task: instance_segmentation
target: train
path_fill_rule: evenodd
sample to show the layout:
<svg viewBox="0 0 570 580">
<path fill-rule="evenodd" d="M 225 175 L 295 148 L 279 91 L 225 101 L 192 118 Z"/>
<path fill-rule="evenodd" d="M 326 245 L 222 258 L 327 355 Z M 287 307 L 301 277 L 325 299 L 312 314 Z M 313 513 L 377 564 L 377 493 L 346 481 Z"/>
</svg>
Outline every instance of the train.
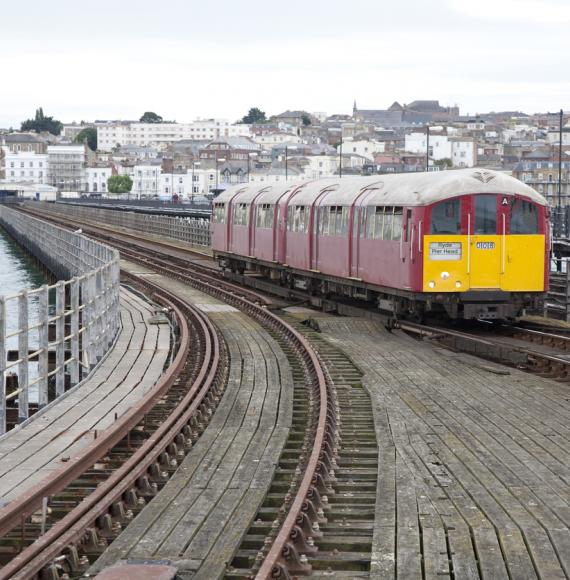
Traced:
<svg viewBox="0 0 570 580">
<path fill-rule="evenodd" d="M 424 320 L 427 316 L 444 317 L 454 320 L 511 320 L 540 305 L 548 288 L 550 241 L 549 210 L 545 198 L 529 186 L 502 172 L 472 168 L 453 170 L 368 176 L 330 177 L 307 181 L 240 184 L 229 187 L 214 200 L 212 214 L 212 245 L 215 258 L 223 269 L 242 274 L 247 271 L 286 287 L 337 299 L 363 300 L 395 319 Z"/>
</svg>

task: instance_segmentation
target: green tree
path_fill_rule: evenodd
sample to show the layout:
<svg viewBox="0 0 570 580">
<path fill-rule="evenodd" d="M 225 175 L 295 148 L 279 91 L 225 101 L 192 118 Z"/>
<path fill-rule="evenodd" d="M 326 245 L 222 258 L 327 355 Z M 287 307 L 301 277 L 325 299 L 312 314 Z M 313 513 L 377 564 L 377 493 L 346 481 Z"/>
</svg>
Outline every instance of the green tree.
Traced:
<svg viewBox="0 0 570 580">
<path fill-rule="evenodd" d="M 146 111 L 140 119 L 140 122 L 145 123 L 162 123 L 163 121 L 163 117 L 153 112 Z"/>
<path fill-rule="evenodd" d="M 97 151 L 97 130 L 92 127 L 87 127 L 80 132 L 75 139 L 75 143 L 82 143 L 87 142 L 89 148 L 93 151 Z"/>
<path fill-rule="evenodd" d="M 304 126 L 308 126 L 311 125 L 311 120 L 308 114 L 304 113 L 306 114 L 302 114 L 302 122 Z"/>
<path fill-rule="evenodd" d="M 34 119 L 29 119 L 21 123 L 21 131 L 32 131 L 40 133 L 41 132 L 46 131 L 54 135 L 60 135 L 63 125 L 60 121 L 56 120 L 52 117 L 45 116 L 41 107 L 36 110 Z"/>
<path fill-rule="evenodd" d="M 263 123 L 267 122 L 266 113 L 258 108 L 254 107 L 249 110 L 248 114 L 243 117 L 240 123 L 248 124 L 259 123 Z"/>
<path fill-rule="evenodd" d="M 107 186 L 108 192 L 117 194 L 126 193 L 130 192 L 132 188 L 133 182 L 131 178 L 127 175 L 115 175 L 108 178 L 107 182 Z"/>
<path fill-rule="evenodd" d="M 439 167 L 443 169 L 450 168 L 452 167 L 452 160 L 449 158 L 442 158 L 442 159 L 434 161 L 434 164 Z"/>
</svg>

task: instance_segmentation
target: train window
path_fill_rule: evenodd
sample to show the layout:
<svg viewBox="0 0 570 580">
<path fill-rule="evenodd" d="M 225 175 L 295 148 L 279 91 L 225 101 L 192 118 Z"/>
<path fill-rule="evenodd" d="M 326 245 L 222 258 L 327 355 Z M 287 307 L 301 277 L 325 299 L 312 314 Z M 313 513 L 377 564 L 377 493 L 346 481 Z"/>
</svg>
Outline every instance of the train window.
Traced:
<svg viewBox="0 0 570 580">
<path fill-rule="evenodd" d="M 256 209 L 256 228 L 265 228 L 269 229 L 273 227 L 274 216 L 274 212 L 275 206 L 272 204 L 259 204 Z"/>
<path fill-rule="evenodd" d="M 394 207 L 393 219 L 392 228 L 391 239 L 395 241 L 400 241 L 402 236 L 403 216 L 403 207 Z"/>
<path fill-rule="evenodd" d="M 447 200 L 439 203 L 432 208 L 431 219 L 431 225 L 430 234 L 460 234 L 460 199 L 455 199 L 453 200 Z"/>
<path fill-rule="evenodd" d="M 239 203 L 234 206 L 233 213 L 233 224 L 235 225 L 248 226 L 249 204 L 243 203 Z"/>
<path fill-rule="evenodd" d="M 404 231 L 403 233 L 404 237 L 404 241 L 406 242 L 408 241 L 409 229 L 411 224 L 412 210 L 408 209 L 406 213 L 406 221 Z"/>
<path fill-rule="evenodd" d="M 308 211 L 306 206 L 299 206 L 288 206 L 287 225 L 287 230 L 294 232 L 306 233 L 308 224 Z"/>
<path fill-rule="evenodd" d="M 348 229 L 348 224 L 349 208 L 341 206 L 323 206 L 320 211 L 320 231 L 321 235 L 341 236 L 346 236 Z"/>
<path fill-rule="evenodd" d="M 494 195 L 483 194 L 483 195 L 475 195 L 475 213 L 474 234 L 496 234 L 497 230 L 496 222 L 497 220 L 497 205 L 496 196 Z"/>
<path fill-rule="evenodd" d="M 368 219 L 366 231 L 366 238 L 373 239 L 393 240 L 400 241 L 402 232 L 403 208 L 390 206 L 378 206 L 374 207 L 369 207 L 367 211 L 367 217 Z"/>
<path fill-rule="evenodd" d="M 530 202 L 519 199 L 515 199 L 511 205 L 510 226 L 510 234 L 538 234 L 538 210 L 537 206 Z"/>
<path fill-rule="evenodd" d="M 214 218 L 214 222 L 218 224 L 224 224 L 225 222 L 225 203 L 217 202 L 218 203 L 214 203 L 214 210 L 213 214 Z"/>
</svg>

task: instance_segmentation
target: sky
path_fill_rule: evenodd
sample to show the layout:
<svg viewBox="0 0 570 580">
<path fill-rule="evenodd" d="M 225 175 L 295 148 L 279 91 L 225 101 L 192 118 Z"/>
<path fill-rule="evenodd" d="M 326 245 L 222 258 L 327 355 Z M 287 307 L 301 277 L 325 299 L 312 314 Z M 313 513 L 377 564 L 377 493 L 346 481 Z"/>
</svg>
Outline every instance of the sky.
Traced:
<svg viewBox="0 0 570 580">
<path fill-rule="evenodd" d="M 3 2 L 0 23 L 0 127 L 17 127 L 38 108 L 64 122 L 103 119 L 137 119 L 146 111 L 154 111 L 167 119 L 182 122 L 215 117 L 238 120 L 252 107 L 258 107 L 271 116 L 287 109 L 350 114 L 355 99 L 359 108 L 386 108 L 396 100 L 403 104 L 418 99 L 438 99 L 442 105 L 458 105 L 462 114 L 518 109 L 528 113 L 569 109 L 570 1 L 564 0 L 299 0 L 272 2 L 265 0 L 173 0 L 164 3 L 147 0 L 99 0 L 90 3 L 73 0 L 29 0 L 25 2 Z"/>
</svg>

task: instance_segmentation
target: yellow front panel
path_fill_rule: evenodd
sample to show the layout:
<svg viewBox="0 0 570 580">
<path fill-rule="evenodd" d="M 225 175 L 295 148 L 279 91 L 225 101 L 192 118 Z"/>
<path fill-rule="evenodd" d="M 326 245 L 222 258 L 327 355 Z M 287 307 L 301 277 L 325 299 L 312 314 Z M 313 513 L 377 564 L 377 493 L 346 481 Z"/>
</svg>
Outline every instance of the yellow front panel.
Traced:
<svg viewBox="0 0 570 580">
<path fill-rule="evenodd" d="M 459 235 L 425 235 L 424 240 L 424 259 L 423 290 L 427 292 L 456 292 L 468 290 L 467 259 L 467 236 Z M 449 259 L 445 259 L 446 249 L 445 244 L 460 244 L 460 255 L 457 254 L 455 246 L 448 249 Z M 429 286 L 431 281 L 433 287 Z M 457 283 L 462 285 L 457 287 Z"/>
<path fill-rule="evenodd" d="M 470 242 L 470 273 L 469 280 L 471 289 L 500 289 L 502 268 L 501 263 L 502 253 L 502 237 L 495 235 L 472 235 Z"/>
<path fill-rule="evenodd" d="M 498 235 L 472 235 L 468 244 L 468 236 L 458 235 L 426 235 L 424 239 L 424 257 L 423 290 L 427 292 L 464 292 L 471 289 L 498 289 L 506 291 L 544 291 L 544 259 L 545 243 L 543 235 L 510 235 L 505 237 Z"/>
<path fill-rule="evenodd" d="M 508 291 L 544 291 L 545 245 L 545 235 L 512 235 L 506 237 L 505 268 L 505 273 L 502 278 L 501 289 Z"/>
</svg>

